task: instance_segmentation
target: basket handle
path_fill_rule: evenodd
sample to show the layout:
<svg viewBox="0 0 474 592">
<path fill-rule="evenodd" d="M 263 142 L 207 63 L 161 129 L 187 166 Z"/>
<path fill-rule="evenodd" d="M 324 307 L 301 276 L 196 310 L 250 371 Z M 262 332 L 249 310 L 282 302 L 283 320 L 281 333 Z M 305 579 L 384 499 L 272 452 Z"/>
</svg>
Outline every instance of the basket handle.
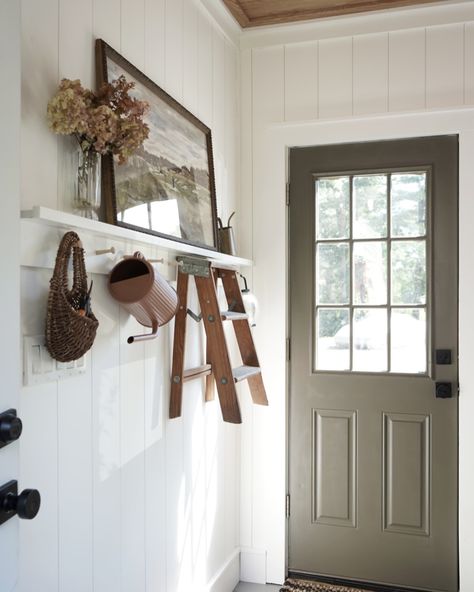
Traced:
<svg viewBox="0 0 474 592">
<path fill-rule="evenodd" d="M 73 258 L 73 281 L 72 292 L 87 292 L 87 276 L 85 267 L 84 254 L 82 243 L 77 233 L 69 230 L 63 237 L 59 246 L 53 276 L 65 292 L 69 291 L 68 284 L 68 266 L 72 250 Z"/>
</svg>

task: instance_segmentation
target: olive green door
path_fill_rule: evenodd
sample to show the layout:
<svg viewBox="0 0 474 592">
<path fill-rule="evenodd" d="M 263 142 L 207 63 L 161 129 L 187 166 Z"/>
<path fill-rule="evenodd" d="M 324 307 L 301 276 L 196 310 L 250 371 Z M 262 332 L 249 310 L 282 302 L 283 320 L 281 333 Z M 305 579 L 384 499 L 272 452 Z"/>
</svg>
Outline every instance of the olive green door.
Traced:
<svg viewBox="0 0 474 592">
<path fill-rule="evenodd" d="M 291 505 L 289 524 L 289 571 L 418 589 L 454 592 L 458 590 L 457 515 L 457 349 L 458 137 L 450 136 L 290 149 L 290 327 L 289 490 Z"/>
</svg>

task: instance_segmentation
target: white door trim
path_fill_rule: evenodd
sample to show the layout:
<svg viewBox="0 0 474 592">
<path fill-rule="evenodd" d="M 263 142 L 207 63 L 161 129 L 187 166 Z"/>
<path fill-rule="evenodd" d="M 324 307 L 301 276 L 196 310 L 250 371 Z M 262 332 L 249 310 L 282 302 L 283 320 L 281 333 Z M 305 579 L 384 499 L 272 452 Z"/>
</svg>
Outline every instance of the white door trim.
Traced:
<svg viewBox="0 0 474 592">
<path fill-rule="evenodd" d="M 286 523 L 283 508 L 287 488 L 285 435 L 287 431 L 287 373 L 285 361 L 285 341 L 289 328 L 275 319 L 287 319 L 288 308 L 287 289 L 287 260 L 288 246 L 285 189 L 287 177 L 287 147 L 450 134 L 459 134 L 460 280 L 459 290 L 460 346 L 460 415 L 459 430 L 460 452 L 459 478 L 460 512 L 460 570 L 461 592 L 468 592 L 474 588 L 474 565 L 471 561 L 474 526 L 474 509 L 469 500 L 474 487 L 469 451 L 474 444 L 469 418 L 474 415 L 474 377 L 470 371 L 470 361 L 474 356 L 474 344 L 471 339 L 474 329 L 474 309 L 470 303 L 474 289 L 474 269 L 470 237 L 473 233 L 474 217 L 474 108 L 464 108 L 455 110 L 376 116 L 325 121 L 270 125 L 256 136 L 254 143 L 253 176 L 253 216 L 255 228 L 253 240 L 254 276 L 254 289 L 264 312 L 256 329 L 256 338 L 271 405 L 267 413 L 254 418 L 256 454 L 264 454 L 267 459 L 265 474 L 261 476 L 263 495 L 254 501 L 254 514 L 259 519 L 254 525 L 254 536 L 260 547 L 267 549 L 267 581 L 278 582 L 284 578 L 286 567 Z"/>
</svg>

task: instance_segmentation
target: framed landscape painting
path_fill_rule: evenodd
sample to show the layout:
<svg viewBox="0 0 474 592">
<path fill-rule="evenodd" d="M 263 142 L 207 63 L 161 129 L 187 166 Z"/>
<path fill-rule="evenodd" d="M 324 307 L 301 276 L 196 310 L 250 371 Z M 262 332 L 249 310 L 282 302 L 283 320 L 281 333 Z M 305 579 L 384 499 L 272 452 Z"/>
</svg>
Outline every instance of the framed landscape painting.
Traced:
<svg viewBox="0 0 474 592">
<path fill-rule="evenodd" d="M 142 147 L 123 164 L 119 164 L 117 159 L 111 156 L 103 156 L 102 175 L 102 187 L 106 222 L 210 249 L 217 250 L 217 217 L 211 134 L 210 129 L 112 48 L 102 40 L 96 40 L 96 62 L 98 87 L 105 82 L 110 82 L 122 75 L 135 85 L 129 94 L 148 103 L 150 108 L 143 118 L 151 130 Z"/>
</svg>

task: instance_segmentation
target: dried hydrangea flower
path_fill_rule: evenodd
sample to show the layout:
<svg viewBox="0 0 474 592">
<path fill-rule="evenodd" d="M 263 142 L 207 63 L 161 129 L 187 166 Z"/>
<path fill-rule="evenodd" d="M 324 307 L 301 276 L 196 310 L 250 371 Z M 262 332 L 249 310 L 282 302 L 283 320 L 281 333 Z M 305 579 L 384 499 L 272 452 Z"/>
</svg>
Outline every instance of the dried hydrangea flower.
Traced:
<svg viewBox="0 0 474 592">
<path fill-rule="evenodd" d="M 75 136 L 83 152 L 94 151 L 100 154 L 117 154 L 120 163 L 124 163 L 143 143 L 149 134 L 149 126 L 142 120 L 148 108 L 147 103 L 130 96 L 129 91 L 134 87 L 134 83 L 128 82 L 122 74 L 117 80 L 104 84 L 97 93 L 83 87 L 79 80 L 63 79 L 54 97 L 49 101 L 47 110 L 48 122 L 51 129 L 54 133 Z"/>
</svg>

